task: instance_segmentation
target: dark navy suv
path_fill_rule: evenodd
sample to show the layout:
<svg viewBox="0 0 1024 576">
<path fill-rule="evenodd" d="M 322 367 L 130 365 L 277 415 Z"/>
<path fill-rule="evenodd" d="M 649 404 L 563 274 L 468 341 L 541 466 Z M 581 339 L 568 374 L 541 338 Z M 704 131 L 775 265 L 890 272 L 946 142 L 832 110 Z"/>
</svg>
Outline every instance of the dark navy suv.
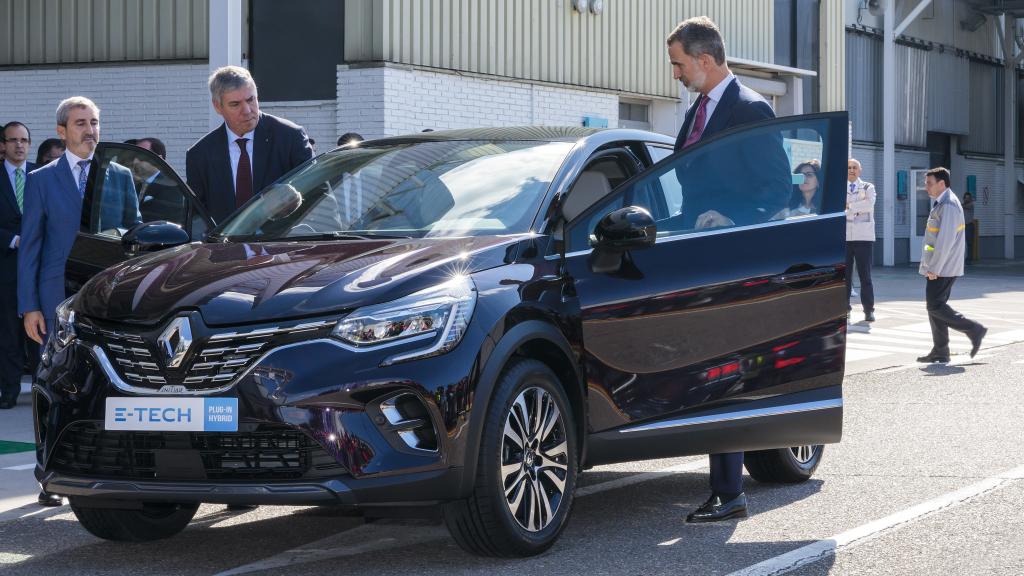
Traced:
<svg viewBox="0 0 1024 576">
<path fill-rule="evenodd" d="M 326 505 L 359 508 L 367 514 L 441 511 L 454 538 L 468 550 L 487 555 L 530 555 L 549 548 L 567 523 L 580 470 L 603 463 L 744 450 L 748 472 L 760 481 L 795 482 L 810 478 L 826 444 L 840 441 L 846 321 L 844 274 L 846 113 L 779 118 L 729 131 L 675 154 L 668 137 L 641 131 L 535 127 L 451 131 L 382 139 L 339 148 L 307 162 L 258 195 L 216 227 L 174 171 L 146 151 L 126 145 L 100 144 L 86 195 L 82 228 L 66 273 L 70 298 L 62 304 L 34 386 L 39 480 L 47 491 L 66 496 L 85 529 L 107 540 L 151 540 L 184 530 L 200 503 Z M 106 171 L 117 165 L 160 173 L 160 188 L 140 188 L 145 223 L 129 229 L 97 221 Z M 816 191 L 796 167 L 811 159 L 821 162 Z"/>
</svg>

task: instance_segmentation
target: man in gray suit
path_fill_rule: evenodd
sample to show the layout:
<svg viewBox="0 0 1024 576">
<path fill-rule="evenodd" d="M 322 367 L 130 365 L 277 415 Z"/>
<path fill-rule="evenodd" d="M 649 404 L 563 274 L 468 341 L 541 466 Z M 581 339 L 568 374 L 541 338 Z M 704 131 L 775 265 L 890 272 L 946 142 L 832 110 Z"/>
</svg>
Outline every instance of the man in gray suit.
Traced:
<svg viewBox="0 0 1024 576">
<path fill-rule="evenodd" d="M 950 188 L 950 173 L 948 169 L 940 167 L 927 171 L 925 184 L 927 192 L 934 204 L 928 218 L 919 273 L 927 278 L 926 302 L 933 339 L 933 349 L 926 355 L 918 358 L 918 363 L 949 362 L 949 338 L 948 331 L 950 327 L 966 334 L 973 345 L 969 356 L 975 356 L 987 331 L 980 323 L 967 319 L 947 304 L 954 281 L 964 273 L 965 226 L 963 210 L 960 201 Z"/>
</svg>

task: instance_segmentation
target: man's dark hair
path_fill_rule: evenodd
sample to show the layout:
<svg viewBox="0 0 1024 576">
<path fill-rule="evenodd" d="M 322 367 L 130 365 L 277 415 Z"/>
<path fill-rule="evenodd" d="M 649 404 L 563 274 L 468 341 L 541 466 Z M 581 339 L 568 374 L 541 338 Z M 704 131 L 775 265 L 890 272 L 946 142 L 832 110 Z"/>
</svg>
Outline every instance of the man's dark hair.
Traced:
<svg viewBox="0 0 1024 576">
<path fill-rule="evenodd" d="M 148 142 L 151 150 L 161 158 L 166 159 L 167 150 L 165 144 L 160 139 L 153 137 L 146 137 L 138 139 L 137 143 L 141 145 L 144 142 Z"/>
<path fill-rule="evenodd" d="M 39 166 L 43 166 L 43 159 L 45 154 L 53 147 L 58 147 L 63 150 L 67 149 L 64 143 L 60 138 L 46 138 L 39 146 L 37 150 L 36 164 Z"/>
<path fill-rule="evenodd" d="M 364 140 L 364 139 L 359 133 L 349 132 L 342 135 L 338 138 L 337 145 L 340 146 L 347 144 L 351 141 L 360 142 Z"/>
<path fill-rule="evenodd" d="M 6 130 L 12 127 L 19 126 L 24 128 L 28 134 L 29 141 L 31 142 L 31 132 L 28 126 L 18 121 L 11 121 L 4 125 L 0 131 L 0 142 L 6 142 Z"/>
<path fill-rule="evenodd" d="M 932 176 L 935 181 L 942 180 L 944 183 L 946 188 L 950 188 L 951 180 L 950 171 L 944 167 L 938 167 L 930 169 L 926 172 L 926 176 Z"/>
<path fill-rule="evenodd" d="M 667 44 L 671 45 L 674 41 L 680 43 L 685 53 L 695 59 L 703 54 L 709 54 L 720 67 L 726 60 L 724 42 L 718 27 L 708 16 L 698 16 L 686 20 L 680 23 L 667 39 Z"/>
<path fill-rule="evenodd" d="M 123 143 L 131 145 L 137 145 L 139 141 L 140 140 L 133 138 L 131 138 L 124 141 L 123 142 Z"/>
</svg>

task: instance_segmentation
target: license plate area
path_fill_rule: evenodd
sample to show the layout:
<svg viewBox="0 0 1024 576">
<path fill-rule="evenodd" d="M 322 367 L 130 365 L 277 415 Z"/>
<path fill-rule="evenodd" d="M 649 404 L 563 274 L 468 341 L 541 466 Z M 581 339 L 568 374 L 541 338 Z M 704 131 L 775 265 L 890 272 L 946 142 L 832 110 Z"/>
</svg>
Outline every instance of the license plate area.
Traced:
<svg viewBox="0 0 1024 576">
<path fill-rule="evenodd" d="M 105 430 L 136 431 L 179 431 L 210 432 L 238 432 L 238 398 L 135 397 L 111 397 L 106 399 L 104 426 Z"/>
</svg>

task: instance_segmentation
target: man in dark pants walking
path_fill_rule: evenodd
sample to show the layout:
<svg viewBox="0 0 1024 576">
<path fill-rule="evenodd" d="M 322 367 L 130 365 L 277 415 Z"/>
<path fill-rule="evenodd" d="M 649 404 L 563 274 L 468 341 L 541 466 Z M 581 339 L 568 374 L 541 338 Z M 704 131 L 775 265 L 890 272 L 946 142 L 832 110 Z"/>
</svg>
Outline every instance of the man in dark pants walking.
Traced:
<svg viewBox="0 0 1024 576">
<path fill-rule="evenodd" d="M 846 265 L 846 285 L 848 308 L 852 310 L 848 302 L 852 293 L 853 271 L 855 266 L 860 283 L 860 297 L 866 322 L 874 322 L 874 298 L 871 274 L 875 236 L 874 206 L 876 199 L 876 192 L 873 184 L 860 179 L 862 169 L 860 161 L 850 158 L 848 162 L 848 183 L 846 209 L 847 232 Z"/>
<path fill-rule="evenodd" d="M 676 151 L 685 148 L 728 128 L 775 117 L 774 111 L 765 99 L 739 82 L 726 65 L 724 42 L 716 24 L 707 17 L 695 17 L 680 23 L 667 39 L 669 57 L 675 79 L 681 82 L 687 90 L 698 93 L 697 100 L 689 107 L 675 145 Z M 702 506 L 687 516 L 687 522 L 712 522 L 747 515 L 747 500 L 742 488 L 743 452 L 710 455 L 710 479 L 712 494 Z M 732 224 L 728 217 L 712 210 L 698 216 L 697 228 Z"/>
<path fill-rule="evenodd" d="M 981 324 L 966 318 L 951 308 L 947 302 L 956 278 L 963 275 L 964 265 L 965 233 L 964 213 L 960 201 L 950 188 L 950 174 L 947 168 L 930 169 L 926 174 L 925 187 L 934 204 L 928 218 L 919 273 L 927 277 L 926 302 L 933 339 L 933 348 L 928 354 L 917 359 L 921 363 L 946 362 L 950 361 L 948 329 L 952 328 L 966 334 L 972 343 L 970 357 L 975 356 L 987 331 Z"/>
</svg>

